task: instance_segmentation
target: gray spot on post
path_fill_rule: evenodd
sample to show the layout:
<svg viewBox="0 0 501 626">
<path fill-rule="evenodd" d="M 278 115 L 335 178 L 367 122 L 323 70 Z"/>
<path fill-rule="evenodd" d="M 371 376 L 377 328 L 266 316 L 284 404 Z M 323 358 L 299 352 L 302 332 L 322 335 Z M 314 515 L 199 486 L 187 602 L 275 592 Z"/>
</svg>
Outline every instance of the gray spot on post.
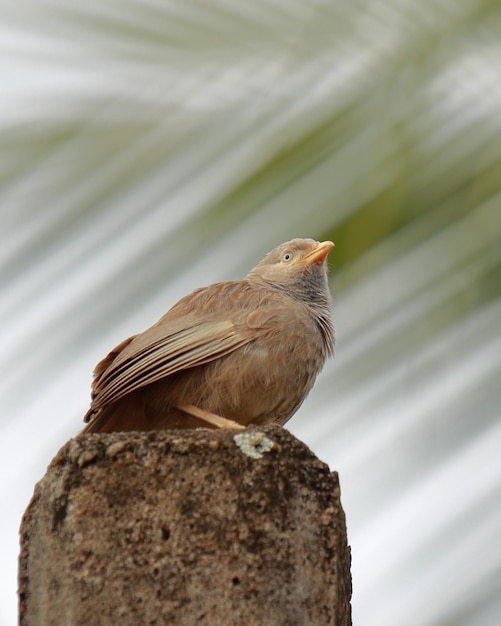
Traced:
<svg viewBox="0 0 501 626">
<path fill-rule="evenodd" d="M 264 453 L 268 452 L 274 448 L 276 448 L 276 443 L 264 435 L 262 432 L 250 432 L 248 433 L 244 433 L 238 434 L 233 437 L 235 443 L 240 449 L 243 454 L 255 459 L 262 458 Z"/>
</svg>

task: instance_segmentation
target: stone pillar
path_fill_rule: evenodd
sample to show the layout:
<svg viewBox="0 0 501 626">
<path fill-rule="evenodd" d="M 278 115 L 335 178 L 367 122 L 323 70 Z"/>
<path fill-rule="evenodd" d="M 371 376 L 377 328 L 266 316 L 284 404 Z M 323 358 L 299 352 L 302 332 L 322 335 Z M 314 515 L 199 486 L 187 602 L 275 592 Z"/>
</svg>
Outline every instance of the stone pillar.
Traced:
<svg viewBox="0 0 501 626">
<path fill-rule="evenodd" d="M 44 478 L 38 483 L 22 522 L 19 585 L 21 626 L 165 625 L 292 626 L 351 625 L 351 600 L 350 555 L 337 475 L 315 457 L 308 448 L 279 426 L 241 431 L 207 429 L 82 435 L 66 443 L 52 462 Z"/>
</svg>

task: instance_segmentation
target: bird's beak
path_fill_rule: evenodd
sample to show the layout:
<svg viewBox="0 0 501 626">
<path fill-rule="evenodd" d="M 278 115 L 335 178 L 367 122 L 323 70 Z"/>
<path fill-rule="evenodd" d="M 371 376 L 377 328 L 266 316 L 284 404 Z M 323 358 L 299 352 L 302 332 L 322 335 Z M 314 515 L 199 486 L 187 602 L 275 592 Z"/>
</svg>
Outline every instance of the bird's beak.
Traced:
<svg viewBox="0 0 501 626">
<path fill-rule="evenodd" d="M 335 244 L 330 241 L 325 241 L 320 243 L 309 253 L 303 258 L 307 265 L 318 264 L 322 264 L 330 251 L 334 248 Z"/>
</svg>

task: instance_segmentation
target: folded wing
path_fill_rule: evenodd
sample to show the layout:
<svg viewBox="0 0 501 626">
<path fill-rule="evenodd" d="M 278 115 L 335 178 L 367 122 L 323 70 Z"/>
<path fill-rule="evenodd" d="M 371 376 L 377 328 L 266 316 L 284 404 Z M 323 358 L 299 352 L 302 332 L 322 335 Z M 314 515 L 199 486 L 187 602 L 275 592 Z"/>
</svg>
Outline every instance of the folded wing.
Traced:
<svg viewBox="0 0 501 626">
<path fill-rule="evenodd" d="M 253 340 L 251 333 L 238 332 L 231 321 L 199 321 L 183 318 L 173 321 L 167 326 L 155 326 L 143 333 L 123 342 L 119 347 L 124 346 L 121 351 L 114 350 L 97 366 L 93 386 L 93 399 L 90 414 L 136 390 L 181 371 L 208 363 L 224 356 Z"/>
</svg>

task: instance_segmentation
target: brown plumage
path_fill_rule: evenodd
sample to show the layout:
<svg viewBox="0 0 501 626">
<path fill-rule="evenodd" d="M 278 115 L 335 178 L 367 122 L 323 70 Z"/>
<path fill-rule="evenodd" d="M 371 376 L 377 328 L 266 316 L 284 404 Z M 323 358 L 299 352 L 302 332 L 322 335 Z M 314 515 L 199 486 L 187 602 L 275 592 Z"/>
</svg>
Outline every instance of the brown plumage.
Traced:
<svg viewBox="0 0 501 626">
<path fill-rule="evenodd" d="M 84 419 L 89 422 L 83 432 L 101 432 L 179 428 L 213 425 L 235 426 L 251 424 L 285 423 L 297 410 L 310 390 L 327 356 L 332 354 L 334 341 L 326 267 L 326 258 L 334 244 L 328 241 L 319 243 L 311 239 L 294 239 L 275 248 L 241 281 L 217 283 L 198 290 L 180 300 L 155 324 L 144 332 L 124 340 L 95 367 L 92 389 L 92 404 Z M 216 415 L 234 421 L 218 423 Z"/>
</svg>

